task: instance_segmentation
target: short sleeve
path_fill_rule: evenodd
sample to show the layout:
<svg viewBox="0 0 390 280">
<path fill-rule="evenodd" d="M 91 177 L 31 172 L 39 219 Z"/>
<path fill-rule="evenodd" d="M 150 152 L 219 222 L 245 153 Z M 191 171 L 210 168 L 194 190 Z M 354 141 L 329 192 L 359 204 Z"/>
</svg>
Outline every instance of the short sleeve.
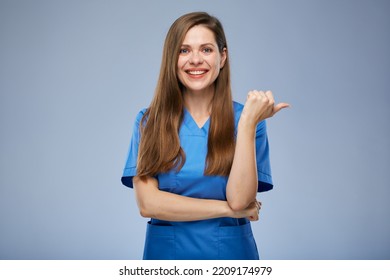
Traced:
<svg viewBox="0 0 390 280">
<path fill-rule="evenodd" d="M 269 151 L 269 147 L 267 134 L 266 127 L 266 121 L 264 120 L 259 123 L 256 128 L 256 159 L 257 163 L 258 181 L 258 192 L 264 192 L 273 189 L 273 184 L 272 180 L 270 162 Z"/>
<path fill-rule="evenodd" d="M 145 108 L 144 110 L 140 111 L 136 117 L 135 124 L 134 122 L 132 136 L 130 142 L 127 159 L 126 161 L 121 180 L 122 184 L 128 187 L 133 188 L 133 184 L 132 181 L 133 177 L 137 174 L 137 165 L 138 151 L 140 140 L 140 124 L 143 116 L 146 110 Z"/>
</svg>

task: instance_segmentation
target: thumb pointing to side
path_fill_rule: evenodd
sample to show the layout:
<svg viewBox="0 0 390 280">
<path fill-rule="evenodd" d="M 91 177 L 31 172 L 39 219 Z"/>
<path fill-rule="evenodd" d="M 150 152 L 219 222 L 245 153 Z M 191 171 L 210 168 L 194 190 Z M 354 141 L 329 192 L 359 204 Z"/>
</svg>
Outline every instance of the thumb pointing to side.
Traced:
<svg viewBox="0 0 390 280">
<path fill-rule="evenodd" d="M 285 108 L 289 108 L 291 106 L 287 103 L 278 103 L 278 104 L 274 106 L 273 110 L 272 115 L 273 116 L 281 110 Z"/>
</svg>

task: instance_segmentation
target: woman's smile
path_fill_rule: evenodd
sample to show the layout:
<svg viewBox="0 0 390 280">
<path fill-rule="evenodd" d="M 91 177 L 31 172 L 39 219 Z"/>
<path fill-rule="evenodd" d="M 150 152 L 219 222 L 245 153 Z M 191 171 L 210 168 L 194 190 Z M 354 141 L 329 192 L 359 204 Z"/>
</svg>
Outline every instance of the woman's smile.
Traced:
<svg viewBox="0 0 390 280">
<path fill-rule="evenodd" d="M 188 74 L 188 75 L 190 78 L 197 79 L 203 78 L 208 71 L 207 69 L 196 68 L 194 69 L 188 69 L 184 71 Z"/>
</svg>

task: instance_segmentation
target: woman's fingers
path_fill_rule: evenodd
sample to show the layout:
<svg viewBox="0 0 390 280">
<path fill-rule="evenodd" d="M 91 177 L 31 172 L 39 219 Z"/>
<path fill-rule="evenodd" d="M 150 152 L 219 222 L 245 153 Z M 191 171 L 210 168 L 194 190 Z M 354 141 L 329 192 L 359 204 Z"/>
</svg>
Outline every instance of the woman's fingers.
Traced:
<svg viewBox="0 0 390 280">
<path fill-rule="evenodd" d="M 278 104 L 273 107 L 273 111 L 272 116 L 279 112 L 281 110 L 285 108 L 287 108 L 291 106 L 287 103 L 280 103 Z"/>
<path fill-rule="evenodd" d="M 255 213 L 247 218 L 251 221 L 258 221 L 259 219 L 259 214 L 257 213 Z"/>
<path fill-rule="evenodd" d="M 262 204 L 260 201 L 255 200 L 249 207 L 250 209 L 251 207 L 251 215 L 247 218 L 251 221 L 255 221 L 259 220 L 259 212 L 261 208 Z"/>
<path fill-rule="evenodd" d="M 247 96 L 247 111 L 251 111 L 252 118 L 257 122 L 273 116 L 281 110 L 291 106 L 287 103 L 280 103 L 275 106 L 275 100 L 272 91 L 269 90 L 265 91 L 250 90 Z"/>
<path fill-rule="evenodd" d="M 272 110 L 270 116 L 272 116 L 274 115 L 282 109 L 289 107 L 291 106 L 287 103 L 280 103 L 276 105 L 275 106 L 275 101 L 273 96 L 272 91 L 267 91 L 266 90 L 265 95 L 268 99 L 268 102 L 269 106 L 272 106 Z"/>
<path fill-rule="evenodd" d="M 274 102 L 274 98 L 272 92 L 273 91 L 269 91 L 269 90 L 264 93 L 264 94 L 268 100 L 268 104 L 271 106 L 274 106 L 275 100 Z"/>
</svg>

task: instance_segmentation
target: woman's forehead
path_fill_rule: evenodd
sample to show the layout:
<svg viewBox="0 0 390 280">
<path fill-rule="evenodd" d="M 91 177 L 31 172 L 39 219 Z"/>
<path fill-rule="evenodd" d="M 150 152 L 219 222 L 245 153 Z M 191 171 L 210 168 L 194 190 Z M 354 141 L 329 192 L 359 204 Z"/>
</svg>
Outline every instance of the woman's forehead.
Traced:
<svg viewBox="0 0 390 280">
<path fill-rule="evenodd" d="M 188 46 L 195 45 L 203 45 L 207 44 L 216 45 L 216 42 L 214 33 L 208 28 L 202 25 L 197 25 L 191 28 L 190 28 L 186 34 L 182 43 L 182 45 L 190 45 Z"/>
</svg>

